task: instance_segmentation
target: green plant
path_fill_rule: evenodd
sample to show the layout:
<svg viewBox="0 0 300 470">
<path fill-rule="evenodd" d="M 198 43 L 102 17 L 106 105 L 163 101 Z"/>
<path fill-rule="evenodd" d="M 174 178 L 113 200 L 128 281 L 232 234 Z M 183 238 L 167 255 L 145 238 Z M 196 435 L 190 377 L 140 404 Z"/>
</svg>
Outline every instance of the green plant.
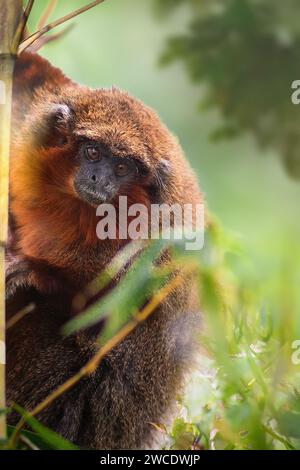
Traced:
<svg viewBox="0 0 300 470">
<path fill-rule="evenodd" d="M 212 133 L 212 139 L 232 138 L 244 132 L 250 132 L 261 146 L 274 149 L 281 157 L 290 175 L 295 178 L 300 178 L 300 167 L 299 148 L 300 144 L 299 121 L 299 108 L 291 103 L 292 84 L 299 76 L 300 46 L 300 30 L 295 18 L 300 5 L 294 0 L 283 1 L 277 0 L 210 0 L 206 1 L 188 0 L 155 0 L 160 9 L 165 15 L 180 5 L 187 8 L 193 18 L 185 33 L 170 38 L 161 59 L 162 64 L 166 65 L 175 60 L 182 60 L 191 79 L 201 86 L 206 85 L 201 109 L 216 108 L 222 113 L 224 125 Z"/>
</svg>

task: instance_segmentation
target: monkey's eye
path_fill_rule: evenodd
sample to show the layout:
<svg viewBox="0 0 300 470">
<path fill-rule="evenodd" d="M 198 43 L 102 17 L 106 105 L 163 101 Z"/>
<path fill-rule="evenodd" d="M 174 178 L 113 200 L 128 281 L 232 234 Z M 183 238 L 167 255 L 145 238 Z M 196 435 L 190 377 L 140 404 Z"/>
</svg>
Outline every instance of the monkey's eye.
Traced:
<svg viewBox="0 0 300 470">
<path fill-rule="evenodd" d="M 117 176 L 126 176 L 128 174 L 129 170 L 129 165 L 126 163 L 120 163 L 116 165 L 115 173 L 116 171 Z"/>
<path fill-rule="evenodd" d="M 99 161 L 101 158 L 101 153 L 99 148 L 91 145 L 85 148 L 85 155 L 88 160 L 93 161 Z"/>
</svg>

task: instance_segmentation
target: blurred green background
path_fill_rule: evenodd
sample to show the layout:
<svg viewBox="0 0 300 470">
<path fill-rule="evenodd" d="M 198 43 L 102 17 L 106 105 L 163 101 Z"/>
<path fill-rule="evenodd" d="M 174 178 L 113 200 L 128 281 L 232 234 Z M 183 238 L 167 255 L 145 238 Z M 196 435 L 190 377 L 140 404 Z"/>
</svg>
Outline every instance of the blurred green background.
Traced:
<svg viewBox="0 0 300 470">
<path fill-rule="evenodd" d="M 75 19 L 73 29 L 62 38 L 44 47 L 40 53 L 74 80 L 93 87 L 108 87 L 115 85 L 126 90 L 157 110 L 161 118 L 178 137 L 192 166 L 196 172 L 210 210 L 241 247 L 242 257 L 235 252 L 225 256 L 234 275 L 238 301 L 232 303 L 230 320 L 225 324 L 221 318 L 214 324 L 216 336 L 221 344 L 219 350 L 212 349 L 213 367 L 208 359 L 207 371 L 195 376 L 189 388 L 186 415 L 175 423 L 172 436 L 195 434 L 195 428 L 186 428 L 186 422 L 196 419 L 206 427 L 207 442 L 201 442 L 207 449 L 217 445 L 214 436 L 215 422 L 224 412 L 223 404 L 227 402 L 225 424 L 218 428 L 223 438 L 222 448 L 288 448 L 300 446 L 300 419 L 299 366 L 291 363 L 292 341 L 300 339 L 299 291 L 300 273 L 300 219 L 299 215 L 300 181 L 293 178 L 291 166 L 283 165 L 291 155 L 282 151 L 289 139 L 290 131 L 296 142 L 292 149 L 292 157 L 298 158 L 297 138 L 299 112 L 291 103 L 291 82 L 300 78 L 300 57 L 297 65 L 297 52 L 300 30 L 295 19 L 299 11 L 298 1 L 248 0 L 143 0 L 106 0 L 103 4 Z M 258 123 L 266 105 L 277 112 L 266 147 L 260 145 L 255 113 Z M 242 128 L 232 139 L 211 140 L 212 132 L 224 126 L 224 115 Z M 232 93 L 237 105 L 228 112 L 216 99 L 219 85 L 228 84 L 227 90 Z M 59 0 L 52 16 L 56 18 L 88 2 Z M 272 426 L 266 433 L 271 437 L 275 416 L 278 421 L 281 434 L 288 439 L 298 438 L 298 443 L 283 440 L 277 434 L 276 445 L 267 442 L 264 425 Z M 214 62 L 213 74 L 199 79 L 197 67 L 203 56 L 210 65 L 213 56 L 224 63 Z M 226 364 L 226 354 L 242 358 L 245 350 L 248 362 L 241 368 Z M 166 50 L 180 59 L 162 68 L 159 60 Z M 214 92 L 215 107 L 200 107 L 201 98 L 206 99 L 211 85 Z M 31 30 L 47 1 L 36 2 L 31 19 Z M 237 48 L 226 41 L 228 24 L 236 28 Z M 277 42 L 264 35 L 266 31 L 283 41 L 287 50 L 277 54 Z M 249 441 L 243 446 L 234 432 L 244 432 L 244 424 L 249 432 Z M 268 72 L 266 76 L 258 70 L 256 75 L 251 61 L 258 58 Z M 231 409 L 236 393 L 241 393 L 243 408 Z M 248 72 L 233 87 L 229 80 L 237 76 L 244 66 Z M 282 407 L 294 413 L 280 420 L 276 414 Z M 260 383 L 263 393 L 247 388 L 254 380 Z M 193 38 L 184 43 L 170 42 L 169 37 Z M 238 375 L 249 393 L 245 399 L 245 392 L 235 380 Z M 213 371 L 225 368 L 225 375 L 217 379 Z M 211 18 L 210 6 L 218 9 L 220 16 Z M 229 343 L 221 345 L 226 331 Z M 270 371 L 270 364 L 274 366 L 271 377 L 263 371 Z M 263 334 L 268 328 L 265 323 L 272 324 L 269 334 Z M 227 16 L 222 14 L 228 8 L 234 7 Z M 247 123 L 248 105 L 252 121 Z M 205 40 L 201 39 L 202 30 L 207 32 Z M 255 346 L 248 355 L 248 345 Z M 264 13 L 257 20 L 256 12 Z M 282 390 L 282 381 L 289 384 Z M 262 48 L 266 40 L 270 47 Z M 236 336 L 236 328 L 242 333 Z M 247 328 L 239 326 L 244 322 Z"/>
</svg>

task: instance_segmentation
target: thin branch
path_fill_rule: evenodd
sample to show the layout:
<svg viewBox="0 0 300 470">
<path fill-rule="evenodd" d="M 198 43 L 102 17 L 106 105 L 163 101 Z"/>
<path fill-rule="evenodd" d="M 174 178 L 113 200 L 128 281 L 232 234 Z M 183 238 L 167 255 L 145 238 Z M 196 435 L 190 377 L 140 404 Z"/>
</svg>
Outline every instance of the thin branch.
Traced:
<svg viewBox="0 0 300 470">
<path fill-rule="evenodd" d="M 266 425 L 262 424 L 262 427 L 266 433 L 268 433 L 273 439 L 277 440 L 283 444 L 287 449 L 292 450 L 296 450 L 296 449 L 292 444 L 292 443 L 288 441 L 288 440 L 281 436 L 277 433 L 268 427 Z"/>
<path fill-rule="evenodd" d="M 13 41 L 12 49 L 17 52 L 19 45 L 19 43 L 23 36 L 24 32 L 25 31 L 28 19 L 34 4 L 34 0 L 28 0 L 28 2 L 24 11 L 21 19 L 16 30 L 15 35 Z"/>
<path fill-rule="evenodd" d="M 66 27 L 57 33 L 46 36 L 41 37 L 37 40 L 30 46 L 26 49 L 30 52 L 35 53 L 39 50 L 46 44 L 58 39 L 68 33 L 74 26 L 74 24 L 71 24 Z"/>
<path fill-rule="evenodd" d="M 39 448 L 29 440 L 26 436 L 22 435 L 20 437 L 20 441 L 24 443 L 30 450 L 39 450 Z"/>
<path fill-rule="evenodd" d="M 167 284 L 157 292 L 143 310 L 137 312 L 130 321 L 103 346 L 96 353 L 75 375 L 70 378 L 55 390 L 39 404 L 29 412 L 29 416 L 34 416 L 41 412 L 60 396 L 71 388 L 85 376 L 91 375 L 96 370 L 104 356 L 106 355 L 118 344 L 134 330 L 138 324 L 146 320 L 161 303 L 173 290 L 179 286 L 182 281 L 183 275 L 187 274 L 187 268 L 178 274 Z M 9 447 L 14 448 L 21 431 L 26 422 L 22 417 L 16 426 L 14 432 L 11 437 Z"/>
<path fill-rule="evenodd" d="M 27 38 L 20 44 L 19 49 L 19 53 L 23 52 L 29 46 L 43 35 L 51 30 L 56 27 L 75 17 L 88 10 L 104 2 L 106 0 L 97 0 L 93 2 L 70 13 L 61 18 L 54 21 L 54 22 L 50 23 L 34 33 Z"/>
<path fill-rule="evenodd" d="M 22 36 L 20 38 L 19 42 L 21 42 L 26 39 L 29 35 L 30 33 L 27 25 L 26 25 L 23 30 Z"/>
<path fill-rule="evenodd" d="M 26 6 L 25 10 L 24 14 L 25 13 L 26 20 L 27 20 L 31 12 L 34 2 L 34 0 L 28 0 L 28 2 Z"/>
<path fill-rule="evenodd" d="M 39 30 L 43 28 L 46 24 L 57 2 L 57 0 L 49 0 L 49 1 L 37 24 L 37 29 Z"/>
<path fill-rule="evenodd" d="M 9 319 L 6 323 L 6 330 L 10 329 L 12 327 L 23 318 L 28 314 L 32 312 L 35 308 L 35 304 L 33 303 L 31 303 L 25 307 L 18 312 Z"/>
</svg>

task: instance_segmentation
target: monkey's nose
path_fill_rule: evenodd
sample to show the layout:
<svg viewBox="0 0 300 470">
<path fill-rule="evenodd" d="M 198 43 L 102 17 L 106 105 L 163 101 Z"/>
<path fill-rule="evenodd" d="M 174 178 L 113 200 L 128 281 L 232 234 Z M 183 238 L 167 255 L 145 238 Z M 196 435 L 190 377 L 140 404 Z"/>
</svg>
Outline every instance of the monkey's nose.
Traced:
<svg viewBox="0 0 300 470">
<path fill-rule="evenodd" d="M 97 175 L 93 174 L 91 177 L 92 182 L 96 183 L 98 180 Z"/>
<path fill-rule="evenodd" d="M 97 186 L 101 187 L 102 190 L 109 190 L 111 186 L 110 182 L 103 178 L 97 176 L 99 175 L 96 174 L 92 174 L 90 178 L 92 183 L 95 184 L 97 184 Z"/>
</svg>

